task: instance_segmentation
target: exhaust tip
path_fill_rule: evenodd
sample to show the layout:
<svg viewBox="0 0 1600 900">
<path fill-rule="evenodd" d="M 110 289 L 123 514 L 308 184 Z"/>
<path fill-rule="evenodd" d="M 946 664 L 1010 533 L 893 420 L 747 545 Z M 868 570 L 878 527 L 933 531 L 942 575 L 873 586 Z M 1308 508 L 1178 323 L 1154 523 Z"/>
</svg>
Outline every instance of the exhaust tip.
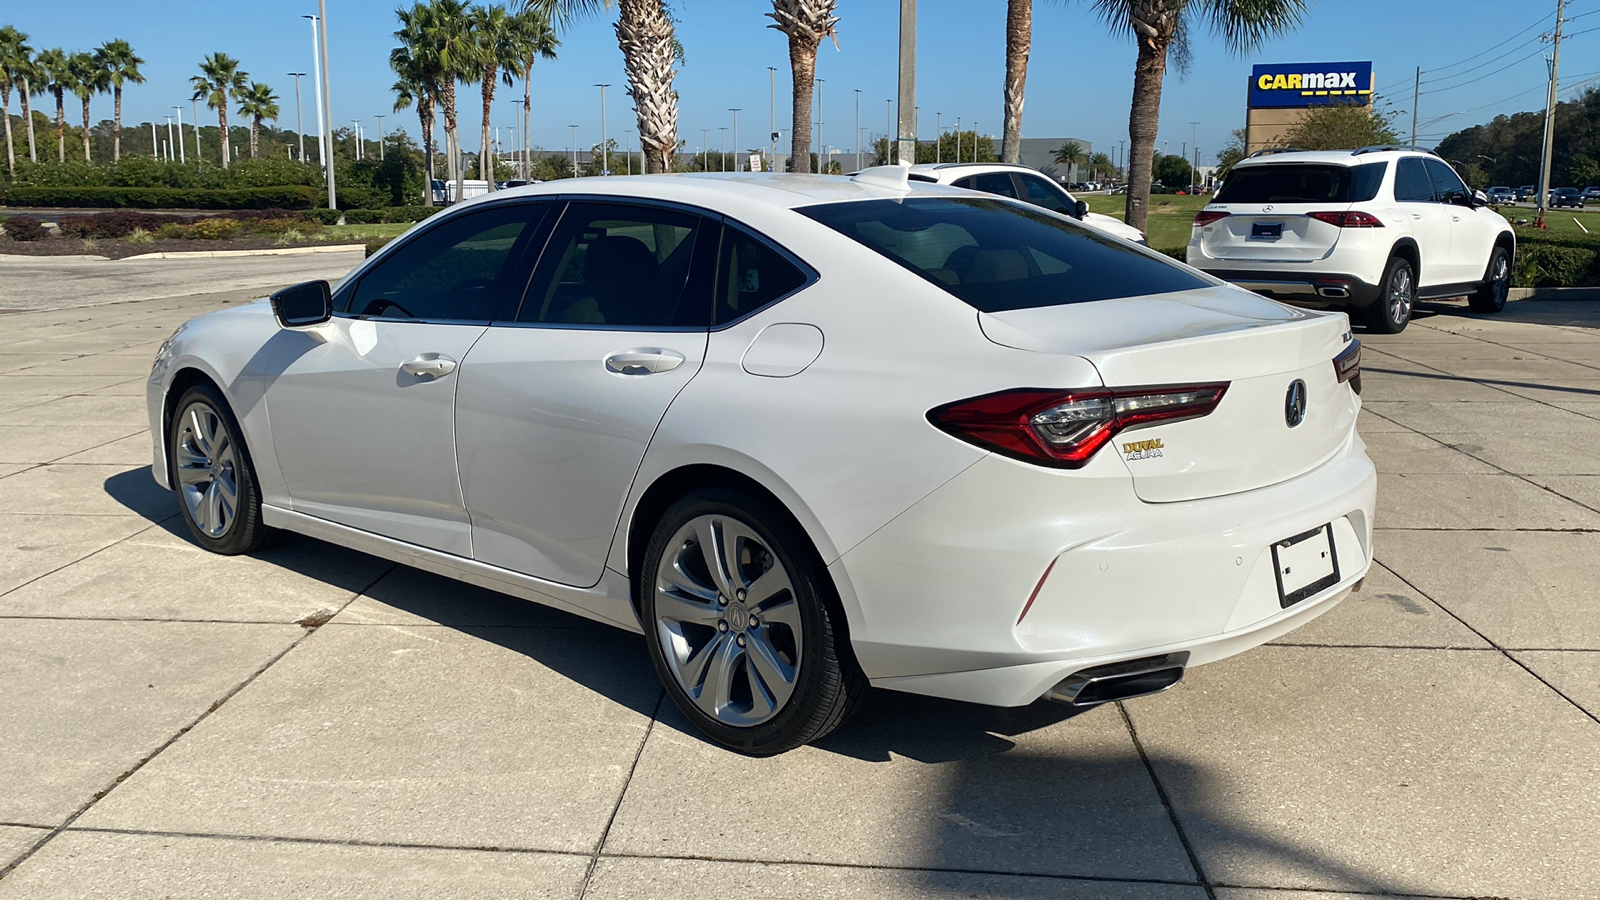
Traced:
<svg viewBox="0 0 1600 900">
<path fill-rule="evenodd" d="M 1318 294 L 1324 298 L 1337 299 L 1346 299 L 1350 296 L 1349 289 L 1342 287 L 1322 287 L 1318 289 Z"/>
<path fill-rule="evenodd" d="M 1181 681 L 1189 655 L 1187 651 L 1179 652 L 1095 666 L 1072 674 L 1053 687 L 1047 695 L 1049 700 L 1076 707 L 1087 707 L 1162 692 Z"/>
</svg>

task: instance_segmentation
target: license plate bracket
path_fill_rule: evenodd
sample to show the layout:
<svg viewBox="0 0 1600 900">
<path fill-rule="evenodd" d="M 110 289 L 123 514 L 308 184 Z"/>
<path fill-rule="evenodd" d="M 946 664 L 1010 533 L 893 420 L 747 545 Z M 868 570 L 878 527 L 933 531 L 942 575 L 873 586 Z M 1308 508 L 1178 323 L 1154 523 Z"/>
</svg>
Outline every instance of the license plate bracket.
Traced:
<svg viewBox="0 0 1600 900">
<path fill-rule="evenodd" d="M 1341 578 L 1331 523 L 1276 542 L 1271 547 L 1274 569 L 1281 608 L 1287 608 L 1337 584 Z"/>
<path fill-rule="evenodd" d="M 1283 223 L 1259 223 L 1252 223 L 1252 231 L 1251 236 L 1254 238 L 1266 238 L 1277 239 L 1282 237 Z"/>
</svg>

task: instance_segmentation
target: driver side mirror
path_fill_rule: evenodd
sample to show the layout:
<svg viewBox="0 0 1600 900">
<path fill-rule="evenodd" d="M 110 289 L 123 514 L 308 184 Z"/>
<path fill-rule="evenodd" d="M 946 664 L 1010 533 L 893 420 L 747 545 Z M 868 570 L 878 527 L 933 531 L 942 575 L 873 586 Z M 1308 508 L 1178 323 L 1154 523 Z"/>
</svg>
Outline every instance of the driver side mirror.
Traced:
<svg viewBox="0 0 1600 900">
<path fill-rule="evenodd" d="M 1081 200 L 1075 200 L 1074 205 L 1073 214 L 1075 218 L 1081 221 L 1085 219 L 1089 211 L 1088 202 Z"/>
<path fill-rule="evenodd" d="M 1489 198 L 1482 190 L 1473 190 L 1471 197 L 1471 204 L 1472 208 L 1481 208 L 1489 205 Z"/>
<path fill-rule="evenodd" d="M 325 322 L 331 318 L 331 289 L 327 281 L 319 280 L 299 284 L 280 290 L 271 295 L 270 300 L 274 315 L 283 328 L 305 327 Z"/>
</svg>

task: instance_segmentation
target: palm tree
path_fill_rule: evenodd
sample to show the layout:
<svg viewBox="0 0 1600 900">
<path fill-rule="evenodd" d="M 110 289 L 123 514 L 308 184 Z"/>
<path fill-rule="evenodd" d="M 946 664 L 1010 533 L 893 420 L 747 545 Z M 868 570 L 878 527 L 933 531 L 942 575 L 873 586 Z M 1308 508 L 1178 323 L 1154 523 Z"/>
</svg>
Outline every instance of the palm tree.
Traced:
<svg viewBox="0 0 1600 900">
<path fill-rule="evenodd" d="M 1109 155 L 1101 152 L 1091 154 L 1088 160 L 1088 168 L 1092 179 L 1098 180 L 1104 177 L 1108 177 L 1114 172 L 1114 165 Z"/>
<path fill-rule="evenodd" d="M 435 77 L 427 57 L 428 48 L 420 24 L 425 15 L 420 3 L 408 10 L 402 9 L 395 11 L 403 27 L 393 34 L 402 44 L 391 51 L 390 66 L 398 77 L 392 88 L 396 94 L 394 111 L 398 112 L 415 104 L 418 113 L 424 153 L 425 180 L 429 187 L 424 193 L 425 204 L 433 205 L 434 153 L 433 136 L 435 101 L 438 90 Z"/>
<path fill-rule="evenodd" d="M 482 119 L 481 147 L 478 163 L 480 177 L 486 181 L 491 192 L 495 187 L 494 155 L 491 143 L 491 107 L 499 78 L 503 78 L 508 88 L 513 82 L 512 67 L 518 64 L 511 18 L 503 6 L 491 5 L 474 9 L 470 13 L 469 25 L 472 42 L 472 67 L 467 74 L 468 83 L 477 82 L 481 85 Z"/>
<path fill-rule="evenodd" d="M 81 100 L 83 126 L 82 137 L 84 162 L 91 162 L 90 138 L 91 100 L 94 95 L 105 91 L 109 85 L 109 75 L 93 54 L 86 52 L 75 52 L 67 59 L 72 81 L 68 88 Z"/>
<path fill-rule="evenodd" d="M 10 82 L 17 90 L 22 116 L 28 137 L 30 161 L 37 163 L 37 151 L 32 116 L 31 97 L 43 94 L 46 79 L 33 54 L 32 48 L 24 43 L 8 61 L 4 68 L 9 75 Z"/>
<path fill-rule="evenodd" d="M 1032 0 L 1008 0 L 1006 27 L 1006 45 L 1004 99 L 1004 118 L 1002 136 L 1001 161 L 1009 163 L 1018 163 L 1020 158 L 1021 124 L 1024 100 L 1024 89 L 1031 46 Z"/>
<path fill-rule="evenodd" d="M 58 162 L 65 163 L 65 148 L 64 92 L 68 89 L 72 76 L 68 66 L 68 55 L 60 48 L 52 48 L 39 53 L 35 61 L 39 71 L 40 79 L 39 86 L 52 95 L 56 103 L 56 122 L 58 142 Z"/>
<path fill-rule="evenodd" d="M 254 159 L 259 157 L 259 131 L 261 123 L 264 119 L 277 120 L 280 111 L 277 96 L 268 85 L 253 81 L 248 87 L 237 94 L 237 113 L 250 119 L 250 157 Z"/>
<path fill-rule="evenodd" d="M 457 124 L 456 83 L 471 69 L 472 49 L 468 6 L 460 0 L 433 0 L 426 5 L 418 4 L 410 11 L 417 19 L 416 25 L 420 42 L 417 48 L 432 73 L 438 107 L 443 115 L 450 178 L 456 182 L 458 198 L 464 196 L 464 173 L 461 166 L 461 153 Z"/>
<path fill-rule="evenodd" d="M 791 171 L 808 174 L 811 170 L 811 123 L 816 54 L 821 41 L 832 34 L 839 19 L 833 15 L 836 0 L 772 0 L 773 12 L 764 14 L 775 21 L 769 26 L 787 35 L 793 83 Z"/>
<path fill-rule="evenodd" d="M 527 179 L 527 150 L 531 145 L 531 72 L 537 58 L 552 60 L 556 58 L 556 49 L 560 44 L 550 23 L 548 15 L 533 6 L 524 9 L 513 17 L 513 48 L 524 87 L 523 110 L 523 131 L 521 143 L 524 155 L 522 178 Z"/>
<path fill-rule="evenodd" d="M 32 50 L 26 43 L 28 36 L 9 24 L 0 28 L 0 117 L 4 118 L 4 126 L 8 171 L 15 175 L 15 154 L 9 108 L 10 97 L 14 86 L 23 94 L 22 101 L 25 121 L 28 114 L 26 92 L 20 90 L 20 81 L 23 71 L 32 64 Z"/>
<path fill-rule="evenodd" d="M 138 67 L 146 61 L 136 55 L 128 41 L 121 39 L 113 39 L 96 50 L 96 58 L 105 72 L 114 97 L 113 161 L 120 161 L 120 134 L 122 122 L 122 91 L 125 83 L 143 84 L 146 80 Z"/>
<path fill-rule="evenodd" d="M 1129 129 L 1129 167 L 1125 222 L 1141 231 L 1146 230 L 1154 148 L 1159 122 L 1161 93 L 1170 49 L 1179 46 L 1181 67 L 1186 57 L 1185 35 L 1191 33 L 1194 17 L 1200 17 L 1235 52 L 1242 55 L 1258 47 L 1268 38 L 1296 26 L 1308 9 L 1308 0 L 1090 0 L 1096 11 L 1113 33 L 1134 38 L 1137 48 Z"/>
<path fill-rule="evenodd" d="M 1068 181 L 1077 181 L 1077 168 L 1086 161 L 1087 155 L 1079 143 L 1072 141 L 1066 141 L 1056 151 L 1053 158 L 1054 163 L 1068 165 Z"/>
<path fill-rule="evenodd" d="M 205 101 L 208 107 L 217 110 L 221 143 L 222 168 L 229 168 L 230 146 L 228 135 L 227 112 L 230 99 L 238 96 L 245 90 L 248 79 L 248 74 L 239 69 L 239 61 L 223 53 L 218 52 L 209 55 L 202 60 L 199 67 L 202 74 L 190 78 L 194 91 L 192 99 Z"/>
</svg>

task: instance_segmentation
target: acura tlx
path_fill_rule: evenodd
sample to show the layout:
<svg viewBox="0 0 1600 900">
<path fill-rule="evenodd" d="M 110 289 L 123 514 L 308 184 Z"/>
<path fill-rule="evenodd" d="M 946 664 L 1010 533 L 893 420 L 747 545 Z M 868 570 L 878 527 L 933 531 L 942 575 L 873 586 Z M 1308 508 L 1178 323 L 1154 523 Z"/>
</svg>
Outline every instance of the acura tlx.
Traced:
<svg viewBox="0 0 1600 900">
<path fill-rule="evenodd" d="M 592 178 L 514 188 L 451 206 L 380 250 L 336 287 L 314 281 L 186 322 L 162 347 L 147 385 L 157 480 L 172 490 L 195 542 L 220 554 L 250 553 L 278 530 L 299 532 L 640 632 L 669 696 L 710 739 L 746 754 L 779 754 L 837 728 L 871 686 L 1007 707 L 1047 700 L 1083 707 L 1165 690 L 1188 669 L 1262 644 L 1324 613 L 1360 584 L 1370 565 L 1376 473 L 1356 432 L 1361 361 L 1345 315 L 1284 307 L 1061 215 L 1000 197 L 908 180 L 905 169 L 884 166 L 848 178 L 757 174 Z"/>
</svg>

